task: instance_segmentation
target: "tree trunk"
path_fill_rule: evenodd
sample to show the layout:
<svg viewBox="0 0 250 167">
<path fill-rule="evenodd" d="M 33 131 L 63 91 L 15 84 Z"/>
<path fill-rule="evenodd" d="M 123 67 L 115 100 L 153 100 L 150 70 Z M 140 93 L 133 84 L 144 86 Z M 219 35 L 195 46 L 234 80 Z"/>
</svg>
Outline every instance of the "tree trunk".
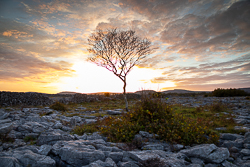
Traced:
<svg viewBox="0 0 250 167">
<path fill-rule="evenodd" d="M 124 79 L 123 82 L 124 82 L 123 91 L 124 101 L 125 99 L 126 110 L 128 113 L 128 104 L 126 94 L 126 79 Z"/>
</svg>

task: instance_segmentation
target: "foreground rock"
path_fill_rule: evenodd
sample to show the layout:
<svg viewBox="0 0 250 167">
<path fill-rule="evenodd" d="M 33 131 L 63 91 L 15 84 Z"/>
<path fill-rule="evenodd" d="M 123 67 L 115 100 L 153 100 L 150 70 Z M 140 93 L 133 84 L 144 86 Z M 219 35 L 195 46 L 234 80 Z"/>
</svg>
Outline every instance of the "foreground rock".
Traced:
<svg viewBox="0 0 250 167">
<path fill-rule="evenodd" d="M 56 143 L 56 142 L 61 140 L 66 141 L 75 139 L 74 138 L 73 136 L 62 131 L 62 130 L 57 129 L 51 132 L 45 132 L 41 133 L 37 140 L 37 145 L 42 145 L 47 144 L 52 145 Z"/>
<path fill-rule="evenodd" d="M 203 144 L 205 145 L 200 145 L 193 147 L 189 149 L 186 149 L 179 152 L 182 153 L 191 158 L 194 157 L 194 158 L 198 158 L 204 161 L 204 162 L 211 163 L 217 163 L 215 164 L 221 163 L 225 160 L 228 159 L 230 154 L 228 149 L 226 148 L 219 148 L 213 144 Z"/>
<path fill-rule="evenodd" d="M 97 133 L 87 134 L 80 136 L 70 133 L 73 127 L 83 124 L 88 124 L 97 120 L 95 116 L 68 116 L 45 107 L 46 108 L 22 108 L 22 110 L 8 109 L 0 109 L 0 132 L 6 141 L 0 141 L 0 167 L 24 167 L 28 166 L 41 167 L 135 167 L 144 166 L 177 167 L 213 167 L 217 166 L 230 167 L 235 167 L 240 166 L 245 167 L 250 166 L 250 131 L 244 135 L 226 133 L 222 134 L 218 145 L 210 144 L 197 145 L 189 148 L 179 144 L 172 145 L 155 139 L 155 135 L 142 131 L 137 134 L 134 140 L 137 141 L 137 149 L 131 150 L 129 146 L 123 143 L 115 143 L 107 142 L 106 138 Z M 247 103 L 243 100 L 241 101 L 236 98 L 236 100 L 231 101 L 236 106 L 242 106 L 239 108 L 234 107 L 233 110 L 237 119 L 241 119 L 246 123 L 243 127 L 249 128 L 248 121 L 250 118 L 250 110 L 243 105 Z M 121 114 L 122 110 L 111 110 L 106 112 L 111 115 Z M 230 102 L 231 99 L 226 99 L 226 102 Z M 75 113 L 76 115 L 80 111 L 76 110 Z M 7 142 L 10 138 L 13 142 Z M 189 100 L 194 102 L 195 100 Z"/>
<path fill-rule="evenodd" d="M 13 124 L 11 123 L 2 123 L 4 124 L 0 124 L 0 134 L 5 134 L 9 132 L 13 129 Z"/>
</svg>

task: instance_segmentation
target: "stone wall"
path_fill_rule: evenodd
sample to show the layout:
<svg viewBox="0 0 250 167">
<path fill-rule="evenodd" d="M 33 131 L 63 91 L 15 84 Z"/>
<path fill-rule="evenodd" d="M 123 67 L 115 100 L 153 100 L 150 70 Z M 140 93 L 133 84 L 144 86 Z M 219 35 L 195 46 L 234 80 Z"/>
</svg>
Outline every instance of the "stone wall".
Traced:
<svg viewBox="0 0 250 167">
<path fill-rule="evenodd" d="M 25 106 L 48 106 L 57 101 L 58 101 L 65 104 L 72 103 L 80 103 L 85 102 L 102 101 L 116 99 L 122 99 L 123 101 L 124 97 L 123 94 L 111 94 L 108 98 L 104 95 L 95 95 L 79 94 L 81 93 L 67 95 L 49 94 L 35 93 L 31 92 L 27 93 L 21 92 L 7 92 L 4 91 L 0 92 L 0 106 L 14 106 L 18 105 Z M 127 95 L 127 99 L 139 99 L 141 96 L 137 94 L 133 93 L 128 93 Z"/>
<path fill-rule="evenodd" d="M 126 95 L 128 100 L 131 99 L 131 100 L 134 99 L 140 99 L 141 97 L 141 95 L 140 94 L 132 93 L 127 93 Z M 117 94 L 115 95 L 110 96 L 117 99 L 124 99 L 124 98 L 123 94 Z"/>
<path fill-rule="evenodd" d="M 89 102 L 89 98 L 88 98 L 87 94 L 82 94 L 79 93 L 71 95 L 63 96 L 61 98 L 60 97 L 58 101 L 65 104 L 72 103 L 76 103 Z"/>
<path fill-rule="evenodd" d="M 6 92 L 2 91 L 1 93 L 0 91 L 0 106 L 13 106 L 17 105 L 28 106 L 45 106 L 50 105 L 54 102 L 45 95 L 41 93 L 32 93 L 14 92 Z"/>
</svg>

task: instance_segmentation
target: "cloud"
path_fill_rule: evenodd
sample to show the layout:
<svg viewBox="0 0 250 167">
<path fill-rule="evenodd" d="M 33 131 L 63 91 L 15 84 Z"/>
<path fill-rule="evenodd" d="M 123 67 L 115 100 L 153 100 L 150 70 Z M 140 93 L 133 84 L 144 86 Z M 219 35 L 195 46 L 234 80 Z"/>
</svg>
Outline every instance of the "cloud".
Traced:
<svg viewBox="0 0 250 167">
<path fill-rule="evenodd" d="M 250 1 L 240 1 L 233 4 L 229 8 L 224 11 L 217 13 L 208 17 L 203 16 L 199 16 L 191 14 L 185 16 L 180 19 L 175 20 L 171 22 L 166 25 L 164 31 L 161 32 L 161 40 L 171 45 L 167 51 L 175 51 L 178 53 L 185 55 L 189 57 L 198 56 L 204 56 L 218 52 L 226 53 L 230 50 L 237 52 L 242 52 L 249 51 L 250 45 L 247 41 L 249 41 L 250 25 L 250 10 L 248 10 L 250 7 Z"/>
<path fill-rule="evenodd" d="M 149 80 L 153 83 L 164 83 L 168 80 L 164 77 L 156 77 L 156 78 Z"/>
<path fill-rule="evenodd" d="M 9 45 L 7 46 L 13 49 L 24 50 L 28 52 L 27 54 L 32 52 L 38 54 L 43 57 L 73 57 L 78 50 L 85 48 L 84 44 L 85 44 L 84 38 L 82 31 L 72 31 L 72 32 L 61 29 L 57 29 L 50 25 L 46 22 L 42 21 L 38 21 L 30 25 L 8 19 L 0 18 L 0 24 L 5 26 L 0 28 L 0 36 L 4 43 Z"/>
<path fill-rule="evenodd" d="M 212 55 L 231 54 L 249 51 L 250 27 L 250 12 L 248 9 L 250 6 L 250 1 L 230 1 L 226 2 L 221 0 L 211 1 L 184 1 L 170 0 L 166 1 L 160 0 L 149 1 L 133 0 L 121 0 L 123 9 L 130 10 L 137 13 L 139 17 L 147 16 L 147 18 L 142 19 L 134 19 L 127 21 L 121 19 L 111 20 L 110 18 L 109 22 L 101 23 L 97 26 L 100 28 L 121 27 L 133 27 L 137 31 L 155 41 L 160 39 L 160 41 L 170 46 L 166 48 L 166 53 L 170 55 L 174 52 L 180 54 L 184 57 L 188 58 L 192 57 L 196 57 L 197 60 L 202 61 L 207 60 Z"/>
<path fill-rule="evenodd" d="M 24 41 L 31 40 L 31 39 L 35 41 L 41 41 L 51 39 L 53 39 L 53 37 L 49 36 L 46 32 L 39 30 L 32 26 L 28 24 L 23 23 L 18 21 L 0 17 L 0 24 L 5 26 L 0 26 L 0 37 L 7 43 L 14 43 L 21 40 Z M 21 38 L 21 39 L 19 38 L 20 36 Z M 11 37 L 13 38 L 10 38 Z"/>
<path fill-rule="evenodd" d="M 35 1 L 25 0 L 12 5 L 11 1 L 0 1 L 0 28 L 1 78 L 16 79 L 32 79 L 38 82 L 49 82 L 49 73 L 54 78 L 72 73 L 70 70 L 71 65 L 70 62 L 74 62 L 87 56 L 86 47 L 88 35 L 95 29 L 100 28 L 105 29 L 115 27 L 123 29 L 131 29 L 135 30 L 137 34 L 143 38 L 147 38 L 154 43 L 153 45 L 159 48 L 154 54 L 149 55 L 147 60 L 138 66 L 140 67 L 157 69 L 164 69 L 165 71 L 161 77 L 152 78 L 150 82 L 157 83 L 162 83 L 165 81 L 175 81 L 179 87 L 189 86 L 191 88 L 195 88 L 198 84 L 209 87 L 213 85 L 228 85 L 230 81 L 234 86 L 239 80 L 241 85 L 248 83 L 249 75 L 249 60 L 247 57 L 250 50 L 250 1 L 244 0 L 213 0 L 209 1 L 205 0 L 146 0 L 105 0 L 101 1 L 97 0 L 75 0 Z M 45 81 L 41 78 L 47 78 Z M 11 13 L 8 11 L 16 11 Z"/>
<path fill-rule="evenodd" d="M 125 11 L 127 11 L 125 19 L 121 14 L 115 18 L 110 18 L 105 22 L 99 22 L 97 28 L 101 28 L 105 29 L 113 27 L 124 28 L 132 28 L 139 34 L 161 45 L 166 44 L 165 49 L 161 48 L 163 52 L 157 54 L 166 56 L 165 59 L 158 56 L 154 56 L 150 58 L 151 63 L 141 65 L 141 67 L 156 67 L 164 62 L 173 62 L 177 59 L 172 55 L 177 53 L 182 58 L 194 58 L 198 61 L 206 61 L 214 59 L 214 56 L 230 56 L 234 54 L 243 53 L 249 51 L 250 46 L 249 42 L 250 38 L 250 12 L 248 9 L 250 6 L 250 1 L 227 1 L 227 4 L 224 0 L 208 1 L 182 1 L 170 0 L 166 1 L 160 0 L 149 1 L 133 0 L 121 0 L 122 5 L 119 6 Z M 141 19 L 136 19 L 129 14 L 131 11 L 135 13 L 131 14 L 136 16 Z M 172 56 L 172 60 L 168 58 Z"/>
<path fill-rule="evenodd" d="M 29 35 L 25 32 L 21 32 L 17 30 L 8 30 L 2 33 L 3 36 L 11 37 L 12 36 L 15 38 L 20 38 L 25 37 L 25 38 L 29 37 L 33 37 L 33 34 Z"/>
<path fill-rule="evenodd" d="M 243 87 L 249 87 L 248 85 L 250 81 L 250 74 L 249 76 L 250 68 L 250 55 L 248 54 L 243 55 L 243 56 L 227 61 L 219 63 L 204 63 L 197 66 L 181 67 L 169 67 L 168 70 L 163 73 L 163 77 L 157 78 L 159 77 L 155 78 L 151 81 L 162 83 L 169 80 L 175 82 L 178 87 L 185 87 L 194 88 L 197 86 L 203 88 L 206 86 L 210 88 L 221 87 L 229 85 L 231 82 L 233 86 L 237 83 Z"/>
<path fill-rule="evenodd" d="M 4 81 L 5 80 L 21 80 L 23 79 L 32 80 L 36 79 L 39 82 L 44 82 L 44 81 L 48 82 L 52 82 L 56 80 L 61 76 L 68 76 L 72 73 L 75 72 L 70 69 L 71 65 L 72 66 L 71 64 L 64 61 L 51 62 L 47 62 L 44 60 L 40 58 L 38 58 L 33 55 L 25 55 L 21 53 L 15 52 L 13 51 L 3 50 L 3 47 L 0 46 L 0 76 L 0 80 Z M 52 79 L 54 80 L 49 80 Z"/>
<path fill-rule="evenodd" d="M 148 17 L 149 19 L 150 20 L 158 18 L 167 17 L 173 17 L 173 16 L 178 13 L 176 12 L 182 10 L 186 5 L 187 7 L 188 0 L 179 1 L 177 0 L 167 0 L 169 1 L 161 0 L 148 1 L 138 0 L 121 0 L 122 4 L 123 3 L 122 7 L 125 8 L 129 8 L 132 10 Z"/>
</svg>

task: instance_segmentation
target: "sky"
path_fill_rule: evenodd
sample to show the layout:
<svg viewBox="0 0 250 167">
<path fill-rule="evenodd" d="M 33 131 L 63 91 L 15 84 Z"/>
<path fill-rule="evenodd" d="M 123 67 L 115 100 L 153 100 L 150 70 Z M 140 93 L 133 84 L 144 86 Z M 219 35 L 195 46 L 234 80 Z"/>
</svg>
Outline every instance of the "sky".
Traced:
<svg viewBox="0 0 250 167">
<path fill-rule="evenodd" d="M 118 0 L 0 0 L 0 91 L 27 92 L 57 93 L 63 91 L 72 91 L 84 93 L 105 92 L 122 92 L 123 82 L 111 72 L 86 60 L 90 55 L 87 50 L 88 46 L 87 39 L 96 29 L 104 29 L 117 28 L 123 30 L 133 29 L 140 38 L 146 38 L 151 41 L 153 46 L 158 48 L 153 54 L 147 55 L 144 61 L 133 69 L 127 76 L 127 92 L 149 89 L 159 91 L 174 89 L 198 90 L 211 91 L 217 88 L 237 88 L 250 87 L 250 0 Z"/>
</svg>

